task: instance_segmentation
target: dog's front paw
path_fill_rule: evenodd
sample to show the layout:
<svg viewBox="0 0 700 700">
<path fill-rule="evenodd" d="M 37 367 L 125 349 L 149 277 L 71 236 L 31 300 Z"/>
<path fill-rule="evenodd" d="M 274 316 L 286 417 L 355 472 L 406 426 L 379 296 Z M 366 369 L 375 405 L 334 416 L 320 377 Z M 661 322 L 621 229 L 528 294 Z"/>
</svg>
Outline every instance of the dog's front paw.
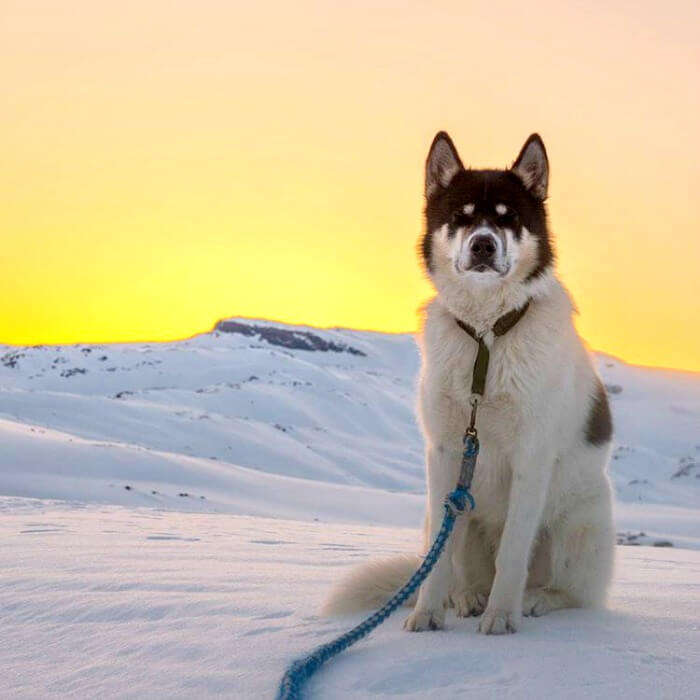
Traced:
<svg viewBox="0 0 700 700">
<path fill-rule="evenodd" d="M 514 612 L 510 611 L 488 608 L 488 606 L 481 618 L 479 626 L 479 631 L 483 634 L 503 634 L 516 632 L 520 624 L 520 615 Z"/>
<path fill-rule="evenodd" d="M 454 606 L 457 617 L 465 617 L 481 615 L 486 607 L 488 597 L 487 593 L 472 591 L 463 591 L 459 593 L 452 593 L 450 597 Z"/>
<path fill-rule="evenodd" d="M 404 630 L 416 632 L 428 630 L 440 630 L 444 628 L 445 613 L 444 608 L 440 610 L 414 610 L 405 621 L 404 626 Z"/>
</svg>

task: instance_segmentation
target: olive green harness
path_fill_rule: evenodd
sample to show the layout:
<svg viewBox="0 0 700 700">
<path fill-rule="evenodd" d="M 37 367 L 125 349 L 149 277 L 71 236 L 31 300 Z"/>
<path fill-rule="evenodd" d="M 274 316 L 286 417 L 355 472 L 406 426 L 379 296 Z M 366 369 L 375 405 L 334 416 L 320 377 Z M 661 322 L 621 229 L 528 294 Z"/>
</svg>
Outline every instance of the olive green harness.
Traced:
<svg viewBox="0 0 700 700">
<path fill-rule="evenodd" d="M 457 325 L 479 344 L 473 369 L 471 393 L 476 395 L 483 396 L 490 357 L 490 351 L 484 340 L 482 335 L 478 335 L 473 327 L 457 318 L 455 318 Z M 529 307 L 530 302 L 528 301 L 521 307 L 510 311 L 499 318 L 493 326 L 492 331 L 495 336 L 501 336 L 508 332 L 523 316 Z"/>
</svg>

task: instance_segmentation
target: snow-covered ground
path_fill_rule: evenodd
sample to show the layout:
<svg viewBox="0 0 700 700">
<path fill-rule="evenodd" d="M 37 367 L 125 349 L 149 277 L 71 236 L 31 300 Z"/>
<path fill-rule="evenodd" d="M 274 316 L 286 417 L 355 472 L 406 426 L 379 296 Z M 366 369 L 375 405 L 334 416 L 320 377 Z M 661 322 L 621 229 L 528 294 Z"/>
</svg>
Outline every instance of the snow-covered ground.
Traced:
<svg viewBox="0 0 700 700">
<path fill-rule="evenodd" d="M 0 349 L 0 612 L 2 623 L 0 697 L 198 697 L 209 694 L 252 698 L 271 696 L 287 661 L 355 621 L 324 621 L 314 617 L 327 588 L 345 568 L 372 555 L 414 549 L 423 509 L 422 447 L 413 412 L 418 357 L 412 337 L 341 330 L 321 331 L 260 321 L 233 320 L 222 330 L 176 343 Z M 700 449 L 700 374 L 635 368 L 602 354 L 596 359 L 609 390 L 616 426 L 616 449 L 611 463 L 620 543 L 658 546 L 619 547 L 617 574 L 609 611 L 563 611 L 526 623 L 518 636 L 488 639 L 475 634 L 476 621 L 451 619 L 447 633 L 411 635 L 400 632 L 401 612 L 375 634 L 326 668 L 310 688 L 314 697 L 463 696 L 566 697 L 697 697 L 700 605 Z"/>
<path fill-rule="evenodd" d="M 417 536 L 413 529 L 211 514 L 169 512 L 151 509 L 4 499 L 0 521 L 0 604 L 3 632 L 0 647 L 0 697 L 14 697 L 187 697 L 272 698 L 279 676 L 290 658 L 346 629 L 350 621 L 326 621 L 314 617 L 324 592 L 344 568 L 369 556 L 411 549 Z M 309 687 L 310 698 L 470 697 L 475 698 L 697 698 L 699 671 L 700 551 L 620 546 L 618 571 L 609 611 L 565 611 L 526 621 L 517 636 L 487 637 L 476 634 L 477 620 L 448 617 L 449 629 L 443 633 L 407 634 L 400 629 L 405 612 L 390 618 L 377 632 L 327 666 Z"/>
</svg>

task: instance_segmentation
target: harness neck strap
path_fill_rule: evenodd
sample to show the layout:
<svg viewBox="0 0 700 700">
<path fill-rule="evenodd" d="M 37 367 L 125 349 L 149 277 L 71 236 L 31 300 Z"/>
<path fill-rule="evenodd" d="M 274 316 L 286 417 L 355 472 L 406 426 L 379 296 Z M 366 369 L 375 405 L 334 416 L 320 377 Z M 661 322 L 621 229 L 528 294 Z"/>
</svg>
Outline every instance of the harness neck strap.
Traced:
<svg viewBox="0 0 700 700">
<path fill-rule="evenodd" d="M 489 349 L 482 337 L 478 335 L 473 327 L 457 318 L 455 318 L 457 325 L 474 340 L 478 343 L 478 349 L 473 369 L 471 393 L 483 396 L 490 355 Z M 523 306 L 512 310 L 500 317 L 493 325 L 492 331 L 495 336 L 502 336 L 515 326 L 524 315 L 529 307 L 530 302 L 528 300 Z"/>
</svg>

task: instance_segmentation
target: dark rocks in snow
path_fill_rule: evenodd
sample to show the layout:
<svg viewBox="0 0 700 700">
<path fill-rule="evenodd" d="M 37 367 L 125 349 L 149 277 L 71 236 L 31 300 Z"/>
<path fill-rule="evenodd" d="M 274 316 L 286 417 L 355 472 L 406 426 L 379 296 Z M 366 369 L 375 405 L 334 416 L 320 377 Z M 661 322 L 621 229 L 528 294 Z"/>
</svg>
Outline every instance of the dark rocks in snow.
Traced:
<svg viewBox="0 0 700 700">
<path fill-rule="evenodd" d="M 690 476 L 691 472 L 692 471 L 698 468 L 698 464 L 693 457 L 684 457 L 679 460 L 679 467 L 676 472 L 673 473 L 671 477 L 673 479 L 677 478 L 682 477 Z"/>
<path fill-rule="evenodd" d="M 612 457 L 614 460 L 618 460 L 627 454 L 634 452 L 634 448 L 624 445 L 618 445 L 614 450 Z"/>
<path fill-rule="evenodd" d="M 631 532 L 618 532 L 616 540 L 618 545 L 637 546 L 641 544 L 639 541 L 640 538 L 646 537 L 646 533 L 642 532 L 635 533 Z"/>
<path fill-rule="evenodd" d="M 3 366 L 14 369 L 17 368 L 19 360 L 20 359 L 25 356 L 25 352 L 15 351 L 11 351 L 4 354 L 0 359 Z"/>
<path fill-rule="evenodd" d="M 190 494 L 187 492 L 181 492 L 177 494 L 179 495 L 177 496 L 182 497 L 190 497 Z"/>
<path fill-rule="evenodd" d="M 263 326 L 223 320 L 216 323 L 215 330 L 230 333 L 237 333 L 249 337 L 256 336 L 270 344 L 294 350 L 300 350 L 343 353 L 343 352 L 359 356 L 367 356 L 364 352 L 347 344 L 324 340 L 318 335 L 308 331 L 291 330 L 268 326 Z"/>
<path fill-rule="evenodd" d="M 116 399 L 121 399 L 125 397 L 126 396 L 135 394 L 134 393 L 134 392 L 126 390 L 117 393 L 114 397 Z"/>
<path fill-rule="evenodd" d="M 124 489 L 128 491 L 132 490 L 132 487 L 130 485 L 126 485 L 125 484 Z"/>
<path fill-rule="evenodd" d="M 615 384 L 605 384 L 605 388 L 608 394 L 613 395 L 622 393 L 623 389 L 621 385 Z"/>
<path fill-rule="evenodd" d="M 617 532 L 617 545 L 634 546 L 642 546 L 642 545 L 658 547 L 672 547 L 674 546 L 672 542 L 668 540 L 654 540 L 642 531 L 636 533 L 629 531 L 625 532 Z"/>
<path fill-rule="evenodd" d="M 78 374 L 86 374 L 87 370 L 83 368 L 72 368 L 61 371 L 60 376 L 66 378 L 68 378 Z"/>
</svg>

